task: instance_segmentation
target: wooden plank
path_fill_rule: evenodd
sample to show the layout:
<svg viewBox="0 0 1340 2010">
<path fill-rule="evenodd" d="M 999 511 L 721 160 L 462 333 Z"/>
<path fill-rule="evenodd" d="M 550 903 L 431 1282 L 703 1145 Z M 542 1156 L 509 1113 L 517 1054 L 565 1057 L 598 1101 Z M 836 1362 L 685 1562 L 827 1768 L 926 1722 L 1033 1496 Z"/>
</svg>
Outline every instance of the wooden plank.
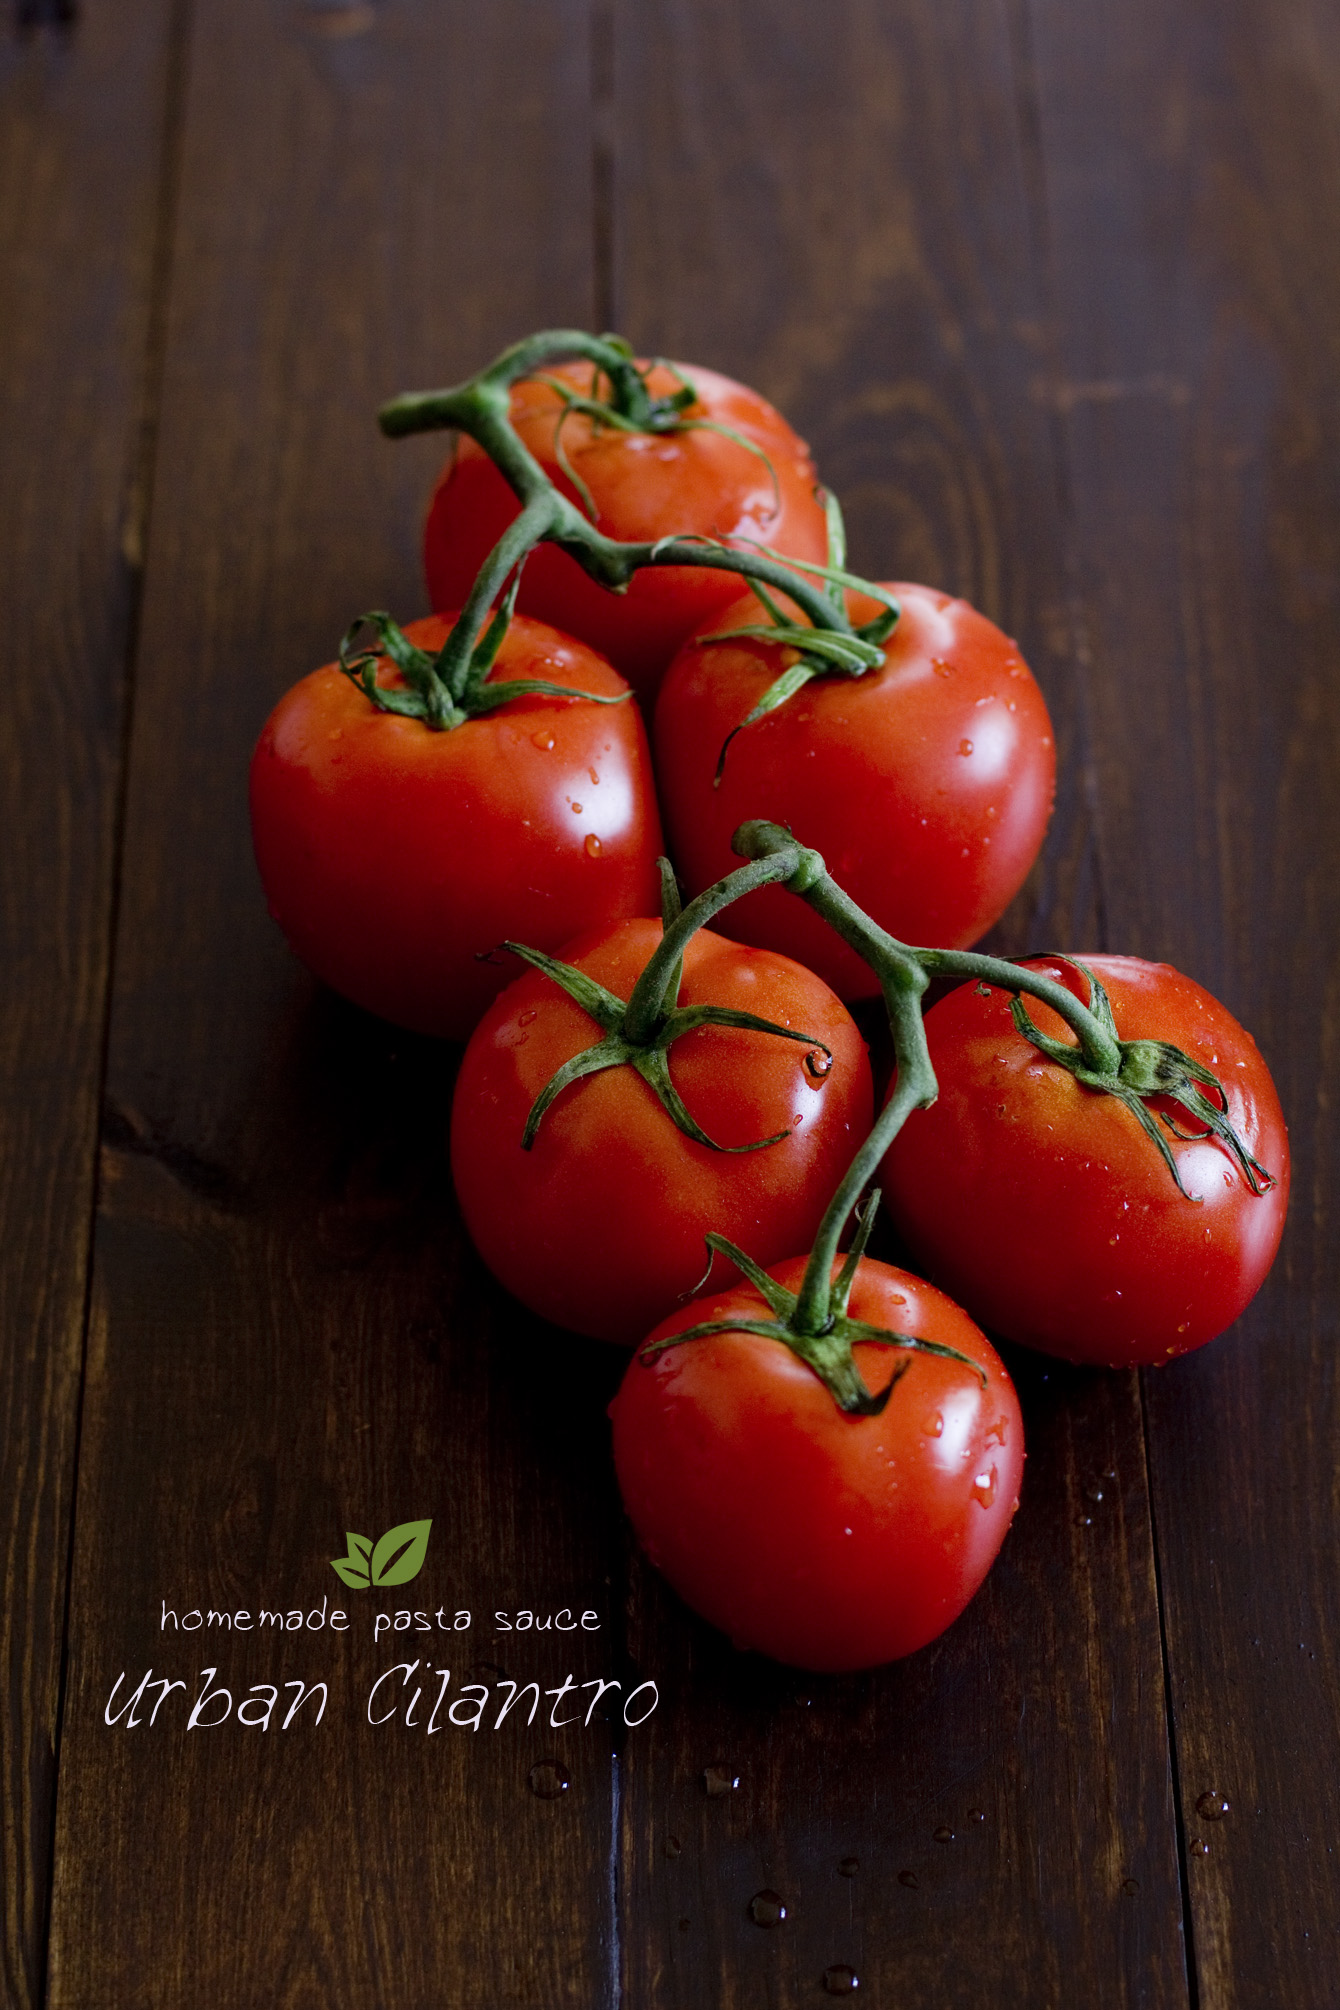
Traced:
<svg viewBox="0 0 1340 2010">
<path fill-rule="evenodd" d="M 1079 10 L 1035 5 L 1039 128 L 1048 181 L 1068 453 L 1102 767 L 1098 794 L 1114 944 L 1177 962 L 1221 996 L 1255 1034 L 1278 1079 L 1295 1150 L 1293 1215 L 1275 1275 L 1231 1337 L 1148 1382 L 1147 1411 L 1199 2001 L 1212 2007 L 1331 2004 L 1340 1898 L 1332 1841 L 1340 1611 L 1336 1597 L 1335 1233 L 1336 900 L 1340 501 L 1337 485 L 1340 288 L 1329 221 L 1340 198 L 1340 40 L 1332 8 L 1258 0 L 1176 9 Z"/>
<path fill-rule="evenodd" d="M 997 1569 L 973 1608 L 943 1641 L 901 1667 L 837 1683 L 786 1675 L 733 1653 L 687 1617 L 643 1564 L 632 1563 L 631 1644 L 636 1660 L 665 1674 L 655 1736 L 626 1760 L 624 1803 L 624 1988 L 636 2004 L 797 2004 L 817 1999 L 826 1972 L 849 1966 L 872 2001 L 1175 2005 L 1187 2002 L 1140 1397 L 1133 1380 L 1031 1365 L 1019 1359 L 1031 1451 L 1022 1508 Z M 854 562 L 878 575 L 918 576 L 967 594 L 1018 636 L 1054 707 L 1063 784 L 1043 866 L 996 940 L 1003 948 L 1102 941 L 1103 895 L 1087 812 L 1084 692 L 1073 671 L 1084 639 L 1073 623 L 1066 480 L 1056 411 L 1034 388 L 1047 378 L 1049 335 L 1043 196 L 1028 136 L 1027 47 L 1000 8 L 747 6 L 723 11 L 688 1 L 617 12 L 614 286 L 620 323 L 641 346 L 723 367 L 757 384 L 796 419 L 849 510 Z M 784 1897 L 788 1920 L 761 1931 L 746 1909 L 763 1887 Z M 708 1796 L 703 1769 L 720 1760 L 741 1786 Z"/>
<path fill-rule="evenodd" d="M 0 1045 L 0 1681 L 6 1701 L 0 1717 L 0 1997 L 13 2007 L 40 2001 L 51 1850 L 61 1649 L 109 949 L 127 649 L 137 599 L 135 478 L 153 391 L 146 365 L 167 96 L 171 7 L 163 0 L 112 9 L 97 5 L 63 27 L 7 9 L 0 30 L 0 422 L 5 478 L 0 487 L 0 598 L 6 610 L 10 654 L 0 772 L 7 838 L 0 852 L 0 965 L 6 976 Z"/>
<path fill-rule="evenodd" d="M 542 1332 L 503 1303 L 461 1244 L 443 1161 L 452 1052 L 397 1035 L 313 991 L 268 923 L 249 855 L 244 790 L 249 749 L 269 704 L 366 605 L 418 611 L 418 517 L 440 444 L 393 449 L 377 439 L 372 411 L 395 388 L 457 376 L 530 326 L 589 317 L 591 220 L 586 9 L 449 5 L 271 7 L 262 0 L 201 0 L 194 17 L 163 416 L 137 689 L 74 1569 L 50 1975 L 51 2004 L 589 2005 L 609 1992 L 612 1729 L 526 1726 L 428 1732 L 439 1672 L 559 1686 L 622 1673 L 609 1592 L 611 1508 L 603 1446 L 609 1358 Z M 422 1576 L 399 1593 L 343 1593 L 328 1565 L 345 1538 L 428 1516 L 434 1523 Z M 256 1685 L 326 1682 L 288 1730 L 186 1723 L 207 1666 L 237 1703 Z M 517 1608 L 593 1610 L 599 1631 L 499 1636 L 490 1615 Z M 475 1614 L 470 1633 L 374 1633 L 374 1613 L 400 1606 Z M 185 1683 L 153 1721 L 105 1720 L 148 1667 Z M 321 1611 L 323 1596 L 351 1611 L 349 1631 L 258 1632 L 258 1608 Z M 368 1693 L 378 1671 L 419 1659 L 422 1709 L 394 1677 L 395 1721 L 369 1722 Z M 250 1613 L 250 1631 L 180 1633 L 179 1622 L 209 1607 Z M 549 1799 L 527 1788 L 532 1767 L 565 1765 L 570 1788 Z"/>
</svg>

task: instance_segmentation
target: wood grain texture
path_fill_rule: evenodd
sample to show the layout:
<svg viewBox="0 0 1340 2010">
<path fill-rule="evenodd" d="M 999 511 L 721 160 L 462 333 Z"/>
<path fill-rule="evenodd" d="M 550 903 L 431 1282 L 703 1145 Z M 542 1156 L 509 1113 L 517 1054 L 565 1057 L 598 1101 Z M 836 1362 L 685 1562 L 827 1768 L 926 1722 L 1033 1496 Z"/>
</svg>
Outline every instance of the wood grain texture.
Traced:
<svg viewBox="0 0 1340 2010">
<path fill-rule="evenodd" d="M 630 2003 L 784 2005 L 814 2001 L 828 1968 L 846 1963 L 878 2003 L 1177 2004 L 1187 2001 L 1140 1397 L 1133 1380 L 1020 1366 L 1030 1449 L 1024 1502 L 996 1572 L 958 1627 L 907 1665 L 848 1682 L 805 1681 L 739 1658 L 687 1618 L 645 1567 L 632 1566 L 631 1642 L 675 1701 L 626 1768 L 624 1973 Z M 1026 134 L 1025 52 L 1003 9 L 849 6 L 718 9 L 686 4 L 620 9 L 616 47 L 615 286 L 620 321 L 641 346 L 716 363 L 759 385 L 798 421 L 849 512 L 854 563 L 881 576 L 921 577 L 969 595 L 1018 637 L 1054 708 L 1063 783 L 1044 864 L 995 939 L 1001 948 L 1101 942 L 1104 896 L 1088 820 L 1089 747 L 1074 614 L 1065 467 L 1055 405 L 1038 392 L 1051 349 L 1041 189 Z M 786 1925 L 764 1932 L 747 1915 L 751 1893 L 766 1886 L 787 1899 Z M 707 1798 L 702 1769 L 720 1758 L 741 1776 L 737 1792 Z"/>
<path fill-rule="evenodd" d="M 398 1036 L 313 990 L 268 922 L 250 856 L 244 793 L 249 750 L 269 705 L 367 605 L 418 612 L 418 515 L 441 442 L 395 449 L 378 440 L 372 413 L 394 389 L 453 378 L 529 327 L 590 314 L 589 56 L 583 8 L 343 7 L 202 0 L 193 17 L 160 444 L 138 671 L 75 1551 L 49 1991 L 51 2005 L 589 2005 L 608 1994 L 613 1729 L 527 1725 L 429 1735 L 423 1722 L 444 1665 L 460 1684 L 621 1676 L 609 1585 L 613 1518 L 603 1444 L 610 1361 L 538 1330 L 502 1302 L 461 1245 L 443 1160 L 453 1053 Z M 348 1593 L 349 1633 L 257 1633 L 257 1608 L 319 1609 L 345 1538 L 429 1515 L 435 1523 L 424 1574 L 401 1593 Z M 185 1727 L 206 1666 L 237 1700 L 258 1684 L 325 1680 L 329 1708 L 283 1729 Z M 153 1724 L 103 1721 L 116 1675 L 149 1668 L 186 1683 Z M 416 1657 L 434 1671 L 413 1729 L 402 1721 L 368 1722 L 372 1677 Z M 491 1613 L 513 1608 L 595 1610 L 598 1633 L 495 1638 Z M 472 1610 L 470 1634 L 371 1636 L 374 1609 Z M 250 1633 L 162 1630 L 162 1605 L 250 1611 Z M 570 1788 L 550 1801 L 527 1790 L 533 1764 L 565 1765 Z"/>
<path fill-rule="evenodd" d="M 6 840 L 0 855 L 0 957 L 6 1003 L 0 1021 L 0 1694 L 0 1996 L 13 2007 L 40 2001 L 54 1798 L 59 1679 L 110 934 L 126 661 L 136 597 L 133 538 L 166 107 L 171 8 L 162 0 L 93 9 L 77 28 L 21 27 L 7 8 L 0 26 L 0 594 L 6 612 L 9 659 L 0 765 Z"/>
<path fill-rule="evenodd" d="M 1173 960 L 1220 994 L 1256 1036 L 1279 1081 L 1295 1154 L 1292 1216 L 1276 1273 L 1230 1338 L 1149 1382 L 1147 1408 L 1195 1959 L 1203 2010 L 1332 2004 L 1340 1905 L 1334 1838 L 1340 1620 L 1334 1567 L 1340 1434 L 1335 1382 L 1335 1086 L 1340 607 L 1340 420 L 1336 400 L 1340 288 L 1329 224 L 1340 195 L 1340 37 L 1332 8 L 1242 0 L 1221 9 L 1077 10 L 1032 4 L 1042 163 L 1048 189 L 1067 438 L 1101 767 L 1097 801 L 1114 945 Z"/>
</svg>

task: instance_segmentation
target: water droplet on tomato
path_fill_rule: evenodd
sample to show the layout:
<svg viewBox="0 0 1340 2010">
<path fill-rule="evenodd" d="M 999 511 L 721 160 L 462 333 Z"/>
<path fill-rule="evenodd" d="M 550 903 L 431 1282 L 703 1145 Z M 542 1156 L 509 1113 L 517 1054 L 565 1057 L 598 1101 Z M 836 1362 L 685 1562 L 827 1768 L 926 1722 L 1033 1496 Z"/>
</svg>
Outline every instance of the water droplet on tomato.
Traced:
<svg viewBox="0 0 1340 2010">
<path fill-rule="evenodd" d="M 587 771 L 593 786 L 599 785 L 599 777 L 597 772 L 593 767 L 589 767 Z"/>
<path fill-rule="evenodd" d="M 968 738 L 963 738 L 959 744 L 958 751 L 961 756 L 969 756 L 973 753 L 974 749 L 972 740 Z"/>
<path fill-rule="evenodd" d="M 988 1448 L 994 1443 L 1003 1447 L 1007 1442 L 1008 1432 L 1008 1420 L 1006 1416 L 1002 1415 L 990 1426 L 985 1435 L 984 1444 Z"/>
<path fill-rule="evenodd" d="M 996 1497 L 998 1485 L 997 1469 L 993 1464 L 988 1470 L 980 1472 L 974 1477 L 972 1489 L 974 1498 L 984 1510 L 992 1505 Z"/>
<path fill-rule="evenodd" d="M 953 666 L 946 660 L 940 657 L 932 657 L 931 664 L 933 671 L 940 676 L 947 677 L 952 673 Z"/>
<path fill-rule="evenodd" d="M 833 1064 L 833 1056 L 817 1048 L 811 1050 L 805 1057 L 804 1065 L 806 1073 L 816 1080 L 825 1079 L 831 1071 Z"/>
<path fill-rule="evenodd" d="M 944 1427 L 944 1419 L 942 1413 L 936 1412 L 924 1427 L 930 1437 L 938 1438 L 943 1435 Z"/>
<path fill-rule="evenodd" d="M 774 1927 L 786 1920 L 787 1908 L 780 1894 L 768 1888 L 755 1894 L 747 1908 L 750 1919 L 758 1926 L 766 1928 Z"/>
<path fill-rule="evenodd" d="M 1189 1329 L 1189 1322 L 1183 1322 L 1178 1326 L 1177 1330 L 1179 1334 L 1184 1333 Z"/>
<path fill-rule="evenodd" d="M 572 801 L 570 807 L 575 815 L 579 815 L 583 813 L 583 805 L 579 802 Z"/>
<path fill-rule="evenodd" d="M 527 1776 L 527 1785 L 535 1796 L 544 1800 L 556 1800 L 566 1792 L 570 1785 L 570 1776 L 565 1767 L 555 1761 L 544 1761 L 533 1766 Z"/>
<path fill-rule="evenodd" d="M 587 855 L 593 858 L 600 857 L 603 848 L 601 841 L 596 834 L 590 833 L 584 841 L 584 849 Z"/>
<path fill-rule="evenodd" d="M 707 1766 L 703 1773 L 703 1783 L 706 1794 L 710 1797 L 722 1797 L 737 1789 L 740 1783 L 739 1776 L 730 1765 L 723 1762 L 717 1762 Z"/>
<path fill-rule="evenodd" d="M 933 1838 L 937 1843 L 944 1844 L 952 1843 L 955 1839 L 955 1834 L 952 1828 L 947 1825 L 940 1825 L 933 1832 Z"/>
<path fill-rule="evenodd" d="M 836 1964 L 825 1969 L 823 1977 L 823 1986 L 826 1992 L 833 1996 L 854 1993 L 859 1989 L 859 1979 L 854 1969 L 845 1964 Z"/>
<path fill-rule="evenodd" d="M 518 1015 L 518 1024 L 524 1026 L 532 1024 L 538 1016 L 537 1010 L 531 1009 Z"/>
<path fill-rule="evenodd" d="M 899 1883 L 906 1888 L 912 1890 L 919 1889 L 919 1881 L 915 1873 L 910 1870 L 903 1870 L 899 1875 Z"/>
<path fill-rule="evenodd" d="M 682 1854 L 682 1845 L 677 1837 L 671 1835 L 666 1837 L 663 1847 L 663 1853 L 667 1859 L 676 1859 Z"/>
<path fill-rule="evenodd" d="M 837 1866 L 838 1873 L 845 1878 L 852 1878 L 856 1876 L 860 1868 L 859 1859 L 853 1856 L 840 1860 Z"/>
<path fill-rule="evenodd" d="M 532 744 L 541 751 L 551 751 L 555 745 L 555 739 L 553 733 L 547 730 L 539 730 L 532 735 Z"/>
<path fill-rule="evenodd" d="M 1010 713 L 1014 713 L 1017 712 L 1017 705 L 1015 701 L 1011 700 L 1007 702 L 1007 708 Z"/>
<path fill-rule="evenodd" d="M 1205 1820 L 1214 1821 L 1223 1819 L 1230 1811 L 1230 1802 L 1219 1790 L 1208 1790 L 1199 1796 L 1196 1802 L 1196 1810 Z"/>
</svg>

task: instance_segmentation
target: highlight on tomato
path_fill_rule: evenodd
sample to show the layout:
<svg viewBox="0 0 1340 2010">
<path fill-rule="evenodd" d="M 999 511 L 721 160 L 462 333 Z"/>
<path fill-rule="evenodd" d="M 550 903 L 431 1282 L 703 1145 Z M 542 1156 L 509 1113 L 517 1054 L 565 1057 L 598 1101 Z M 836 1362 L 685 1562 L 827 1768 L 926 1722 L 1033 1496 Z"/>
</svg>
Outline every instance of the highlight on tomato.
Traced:
<svg viewBox="0 0 1340 2010">
<path fill-rule="evenodd" d="M 807 1260 L 797 1257 L 667 1317 L 633 1358 L 610 1410 L 618 1484 L 639 1543 L 686 1603 L 742 1647 L 809 1670 L 842 1671 L 871 1667 L 914 1652 L 940 1634 L 961 1613 L 990 1570 L 1017 1506 L 1024 1458 L 1022 1419 L 1013 1385 L 995 1350 L 966 1314 L 936 1289 L 904 1271 L 863 1257 L 848 1272 L 842 1307 L 850 1326 L 846 1365 L 822 1353 L 832 1334 L 806 1344 L 789 1331 Z M 869 1400 L 841 1396 L 852 1364 Z"/>
<path fill-rule="evenodd" d="M 768 819 L 803 833 L 845 891 L 883 928 L 904 942 L 963 948 L 989 930 L 1018 892 L 1042 844 L 1054 793 L 1055 751 L 1045 700 L 1015 644 L 969 604 L 925 587 L 891 583 L 884 589 L 901 611 L 876 667 L 819 674 L 794 646 L 769 640 L 757 597 L 748 593 L 680 649 L 661 688 L 652 735 L 662 808 L 674 857 L 691 894 L 730 869 L 732 832 L 747 819 Z M 818 917 L 775 885 L 737 904 L 731 926 L 740 939 L 797 956 L 849 1000 L 876 995 L 878 982 L 869 966 Z M 881 611 L 877 601 L 849 592 L 847 610 L 859 626 Z"/>
<path fill-rule="evenodd" d="M 788 557 L 823 563 L 827 548 L 827 522 L 808 448 L 775 409 L 751 389 L 700 365 L 638 363 L 650 405 L 645 427 L 625 419 L 613 402 L 612 384 L 588 362 L 556 364 L 513 385 L 509 411 L 517 434 L 553 485 L 582 508 L 596 529 L 622 542 L 654 541 L 673 534 L 770 547 Z M 640 571 L 624 594 L 607 591 L 556 545 L 544 544 L 527 561 L 518 604 L 523 610 L 587 641 L 617 666 L 641 695 L 649 697 L 683 639 L 727 607 L 740 593 L 736 574 L 676 567 Z M 521 509 L 513 490 L 481 446 L 460 434 L 431 499 L 424 532 L 424 563 L 430 599 L 436 609 L 461 605 L 489 552 Z"/>
<path fill-rule="evenodd" d="M 675 1303 L 704 1285 L 704 1235 L 718 1227 L 772 1257 L 812 1240 L 834 1189 L 872 1123 L 873 1095 L 865 1042 L 844 1007 L 819 977 L 790 959 L 742 946 L 701 927 L 686 941 L 680 970 L 664 963 L 662 923 L 633 919 L 581 936 L 519 977 L 490 1008 L 465 1049 L 450 1120 L 452 1170 L 464 1222 L 485 1264 L 511 1293 L 543 1318 L 592 1337 L 633 1345 Z"/>
<path fill-rule="evenodd" d="M 1074 1037 L 1050 1007 L 1032 1000 L 1025 1010 L 997 990 L 966 983 L 930 1010 L 924 1025 L 940 1094 L 931 1108 L 913 1111 L 885 1156 L 880 1175 L 892 1213 L 917 1263 L 992 1332 L 1078 1363 L 1119 1367 L 1162 1364 L 1205 1344 L 1238 1319 L 1262 1283 L 1278 1249 L 1287 1207 L 1291 1163 L 1283 1115 L 1267 1066 L 1251 1037 L 1216 999 L 1170 966 L 1108 954 L 1033 959 L 1024 966 L 1054 979 L 1106 1019 L 1122 1044 L 1120 1074 L 1102 1078 L 1083 1067 Z"/>
<path fill-rule="evenodd" d="M 586 645 L 505 609 L 493 621 L 449 690 L 435 670 L 453 618 L 437 614 L 400 630 L 386 617 L 369 617 L 381 645 L 323 666 L 283 696 L 263 729 L 251 766 L 251 819 L 256 857 L 270 908 L 295 952 L 318 977 L 361 1006 L 419 1032 L 462 1040 L 516 970 L 495 948 L 509 934 L 551 950 L 582 929 L 658 910 L 659 821 L 644 728 L 623 678 Z"/>
</svg>

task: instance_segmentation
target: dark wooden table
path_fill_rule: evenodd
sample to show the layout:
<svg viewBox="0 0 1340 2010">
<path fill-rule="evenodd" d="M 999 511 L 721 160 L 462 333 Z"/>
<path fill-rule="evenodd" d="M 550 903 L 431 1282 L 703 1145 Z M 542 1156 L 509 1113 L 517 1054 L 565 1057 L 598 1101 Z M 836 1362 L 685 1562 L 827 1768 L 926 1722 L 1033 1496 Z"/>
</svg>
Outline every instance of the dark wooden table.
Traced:
<svg viewBox="0 0 1340 2010">
<path fill-rule="evenodd" d="M 827 0 L 8 0 L 0 36 L 0 600 L 7 622 L 0 904 L 6 1003 L 0 1023 L 0 1829 L 8 2006 L 434 2006 L 805 2006 L 844 1964 L 876 2005 L 1332 2010 L 1340 2001 L 1335 1214 L 1340 792 L 1340 15 L 1324 0 Z M 913 1660 L 864 1677 L 810 1680 L 734 1653 L 681 1608 L 633 1551 L 611 1482 L 604 1411 L 621 1363 L 536 1326 L 486 1278 L 458 1232 L 442 1143 L 456 1053 L 377 1025 L 311 984 L 268 921 L 248 851 L 245 764 L 265 711 L 364 606 L 421 611 L 417 523 L 441 442 L 382 443 L 371 414 L 395 389 L 455 379 L 534 326 L 597 326 L 753 381 L 794 417 L 847 505 L 856 565 L 961 591 L 1021 639 L 1056 716 L 1063 780 L 1043 861 L 994 944 L 1114 948 L 1177 962 L 1253 1029 L 1278 1078 L 1296 1150 L 1293 1214 L 1275 1274 L 1229 1337 L 1161 1374 L 1090 1374 L 1016 1357 L 1031 1447 L 1023 1503 L 997 1569 L 963 1620 Z M 650 1719 L 436 1734 L 367 1720 L 374 1676 L 417 1655 L 465 1680 L 656 1682 Z M 418 1602 L 475 1614 L 469 1633 L 372 1637 L 395 1595 L 347 1594 L 350 1630 L 183 1636 L 162 1610 L 320 1608 L 345 1532 L 434 1517 Z M 230 1692 L 324 1682 L 288 1730 L 185 1724 L 207 1666 Z M 498 1634 L 493 1613 L 592 1610 L 597 1631 Z M 133 1728 L 115 1712 L 146 1669 L 187 1686 Z M 788 1908 L 771 1930 L 747 1913 L 762 1888 Z M 567 1792 L 532 1792 L 534 1766 L 563 1767 Z"/>
</svg>

